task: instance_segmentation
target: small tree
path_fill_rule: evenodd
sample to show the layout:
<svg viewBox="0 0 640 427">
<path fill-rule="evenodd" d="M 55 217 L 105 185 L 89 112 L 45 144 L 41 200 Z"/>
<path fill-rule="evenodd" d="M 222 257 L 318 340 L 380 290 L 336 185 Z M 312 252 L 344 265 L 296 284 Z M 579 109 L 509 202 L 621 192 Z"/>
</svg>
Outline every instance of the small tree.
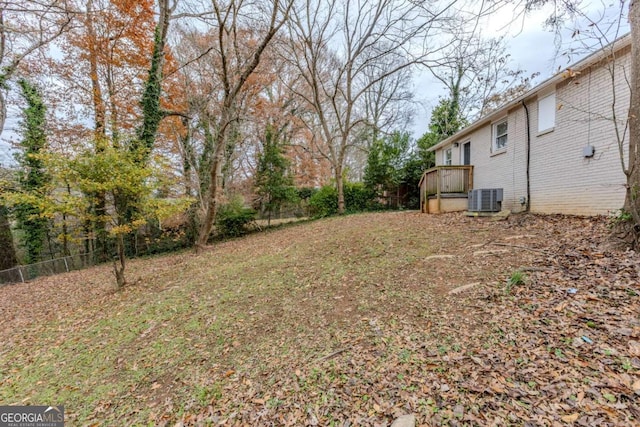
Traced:
<svg viewBox="0 0 640 427">
<path fill-rule="evenodd" d="M 631 29 L 632 47 L 631 79 L 630 83 L 631 99 L 628 115 L 629 121 L 629 158 L 627 167 L 624 171 L 627 181 L 625 197 L 624 210 L 630 214 L 626 224 L 630 230 L 630 238 L 627 239 L 631 247 L 637 250 L 640 246 L 640 130 L 640 15 L 640 3 L 631 0 L 629 7 L 629 20 Z"/>
<path fill-rule="evenodd" d="M 20 126 L 23 138 L 19 145 L 22 150 L 16 157 L 21 169 L 18 175 L 18 182 L 20 191 L 39 197 L 44 196 L 49 178 L 44 168 L 42 158 L 38 156 L 46 147 L 45 118 L 46 109 L 40 92 L 37 87 L 22 78 L 19 83 L 23 96 L 27 103 Z M 15 211 L 19 229 L 24 232 L 23 245 L 26 250 L 26 263 L 35 262 L 39 259 L 49 228 L 47 219 L 42 216 L 37 206 L 31 203 L 22 203 L 17 205 Z"/>
<path fill-rule="evenodd" d="M 17 256 L 15 249 L 13 236 L 9 220 L 9 210 L 5 204 L 4 198 L 0 196 L 0 270 L 4 270 L 12 268 L 18 264 Z M 10 188 L 16 186 L 13 182 L 15 176 L 12 170 L 0 166 L 0 195 L 6 194 Z"/>
<path fill-rule="evenodd" d="M 428 149 L 460 130 L 468 124 L 462 115 L 459 106 L 456 101 L 442 98 L 432 112 L 429 126 L 429 130 L 416 141 L 417 149 L 417 155 L 423 162 L 424 169 L 428 169 L 435 166 L 435 157 L 433 152 Z"/>
<path fill-rule="evenodd" d="M 137 162 L 137 157 L 126 150 L 118 150 L 111 147 L 107 147 L 98 153 L 91 151 L 85 151 L 71 158 L 56 154 L 41 154 L 39 157 L 52 176 L 50 187 L 44 196 L 38 196 L 32 193 L 8 193 L 3 198 L 12 205 L 29 204 L 37 207 L 40 217 L 51 219 L 62 216 L 69 217 L 74 215 L 80 223 L 99 220 L 105 222 L 110 242 L 115 249 L 113 269 L 116 280 L 116 290 L 121 289 L 126 284 L 125 273 L 126 264 L 125 245 L 125 237 L 134 232 L 152 218 L 162 220 L 184 210 L 190 201 L 181 199 L 170 202 L 165 200 L 152 198 L 153 188 L 152 183 L 161 181 L 154 176 L 154 170 Z M 104 196 L 106 207 L 101 218 L 95 218 L 95 214 L 88 208 L 97 201 L 91 195 Z M 124 197 L 130 202 L 123 206 L 116 202 Z M 60 189 L 68 187 L 68 191 Z M 135 212 L 135 216 L 131 216 L 131 212 Z"/>
<path fill-rule="evenodd" d="M 403 167 L 408 155 L 409 143 L 409 137 L 408 133 L 395 132 L 391 135 L 376 141 L 372 144 L 368 157 L 364 175 L 364 181 L 367 188 L 377 192 L 395 189 L 401 184 L 403 176 Z"/>
<path fill-rule="evenodd" d="M 284 203 L 296 201 L 298 197 L 294 186 L 293 179 L 287 172 L 290 162 L 284 155 L 283 145 L 280 141 L 277 134 L 270 124 L 266 130 L 263 151 L 260 156 L 255 180 L 255 184 L 260 200 L 262 206 L 268 215 L 268 226 L 270 222 L 273 213 L 279 209 Z"/>
<path fill-rule="evenodd" d="M 134 157 L 125 151 L 121 151 L 111 148 L 94 154 L 89 152 L 83 153 L 70 161 L 68 165 L 68 172 L 73 182 L 78 182 L 79 188 L 84 194 L 104 194 L 107 201 L 111 203 L 111 208 L 105 209 L 103 218 L 97 218 L 98 221 L 105 221 L 110 238 L 115 242 L 116 254 L 114 260 L 114 274 L 116 278 L 116 289 L 120 289 L 125 285 L 126 281 L 124 273 L 126 265 L 124 238 L 146 222 L 143 213 L 148 206 L 152 190 L 147 183 L 151 175 L 151 169 L 139 164 Z M 125 199 L 129 202 L 125 205 L 121 205 L 117 201 Z M 86 196 L 85 201 L 95 203 Z"/>
<path fill-rule="evenodd" d="M 425 170 L 425 163 L 421 157 L 418 154 L 416 150 L 414 150 L 409 155 L 402 169 L 402 183 L 405 187 L 406 191 L 404 207 L 410 209 L 418 209 L 420 200 L 419 185 L 420 180 Z"/>
</svg>

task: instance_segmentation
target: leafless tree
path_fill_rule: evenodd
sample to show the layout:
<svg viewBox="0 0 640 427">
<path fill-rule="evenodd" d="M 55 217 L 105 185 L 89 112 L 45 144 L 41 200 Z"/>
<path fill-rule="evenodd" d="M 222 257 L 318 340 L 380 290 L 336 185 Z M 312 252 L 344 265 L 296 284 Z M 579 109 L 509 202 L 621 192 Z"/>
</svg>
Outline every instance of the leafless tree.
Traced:
<svg viewBox="0 0 640 427">
<path fill-rule="evenodd" d="M 359 128 L 357 133 L 354 137 L 353 145 L 355 149 L 347 152 L 348 178 L 355 181 L 362 181 L 368 153 L 374 141 L 397 130 L 403 131 L 409 126 L 413 119 L 413 114 L 416 104 L 411 88 L 412 82 L 412 71 L 409 67 L 389 76 L 382 80 L 377 80 L 363 95 L 363 103 L 358 108 L 364 110 L 358 113 L 365 117 L 363 124 Z M 380 70 L 384 68 L 393 68 L 397 64 L 390 62 L 386 64 L 382 63 L 368 70 L 364 70 L 363 76 L 365 81 L 376 80 Z"/>
<path fill-rule="evenodd" d="M 487 39 L 482 37 L 479 20 L 468 22 L 460 18 L 456 18 L 457 23 L 446 29 L 446 37 L 450 42 L 436 66 L 428 67 L 432 74 L 447 90 L 447 96 L 465 120 L 470 121 L 488 113 L 493 108 L 497 107 L 499 102 L 504 101 L 504 94 L 510 94 L 513 98 L 530 88 L 530 83 L 535 75 L 525 76 L 524 71 L 511 69 L 509 62 L 510 56 L 506 51 L 505 36 Z M 480 9 L 477 16 L 481 16 L 485 13 Z"/>
<path fill-rule="evenodd" d="M 631 64 L 629 84 L 631 92 L 631 96 L 628 114 L 628 158 L 626 166 L 624 162 L 624 150 L 619 149 L 621 162 L 626 179 L 625 203 L 623 209 L 631 218 L 618 227 L 619 231 L 627 234 L 626 240 L 634 250 L 640 248 L 640 126 L 640 2 L 633 0 L 629 4 L 628 15 L 631 32 Z"/>
<path fill-rule="evenodd" d="M 196 250 L 207 244 L 222 197 L 225 155 L 231 143 L 232 129 L 240 119 L 238 108 L 243 89 L 258 66 L 265 51 L 287 19 L 293 0 L 274 0 L 263 3 L 246 2 L 239 0 L 231 0 L 224 2 L 212 0 L 212 9 L 198 14 L 201 19 L 213 28 L 214 33 L 213 42 L 201 56 L 213 55 L 218 66 L 215 70 L 217 78 L 221 85 L 222 90 L 219 95 L 220 109 L 213 125 L 213 153 L 209 167 L 209 184 L 206 197 L 206 209 L 199 230 L 196 245 Z M 250 44 L 243 42 L 243 38 L 252 40 Z"/>
<path fill-rule="evenodd" d="M 294 61 L 305 89 L 296 91 L 314 116 L 308 123 L 319 149 L 331 163 L 338 191 L 338 213 L 345 213 L 344 190 L 344 170 L 348 152 L 356 141 L 358 132 L 367 122 L 365 99 L 377 85 L 418 64 L 427 64 L 435 49 L 431 48 L 429 38 L 437 27 L 443 23 L 454 2 L 409 2 L 398 0 L 384 0 L 380 1 L 364 0 L 353 2 L 342 0 L 300 0 L 294 7 L 288 30 L 291 41 L 287 57 Z"/>
<path fill-rule="evenodd" d="M 8 81 L 14 76 L 25 59 L 39 50 L 44 48 L 61 34 L 70 26 L 74 13 L 65 0 L 33 1 L 28 0 L 0 1 L 0 133 L 2 132 L 7 116 L 6 98 L 5 93 Z"/>
</svg>

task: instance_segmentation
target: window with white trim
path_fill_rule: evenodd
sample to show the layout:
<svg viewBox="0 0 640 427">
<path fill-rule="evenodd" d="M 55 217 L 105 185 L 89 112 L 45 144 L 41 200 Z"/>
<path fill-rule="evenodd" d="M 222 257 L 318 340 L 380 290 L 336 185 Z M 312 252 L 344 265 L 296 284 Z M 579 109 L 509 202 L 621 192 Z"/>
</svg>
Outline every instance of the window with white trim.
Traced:
<svg viewBox="0 0 640 427">
<path fill-rule="evenodd" d="M 556 104 L 555 93 L 552 93 L 538 100 L 538 133 L 552 130 L 555 126 Z"/>
<path fill-rule="evenodd" d="M 493 124 L 493 152 L 501 151 L 506 149 L 507 145 L 508 137 L 508 122 L 506 118 L 503 121 L 497 122 Z"/>
<path fill-rule="evenodd" d="M 451 165 L 452 163 L 452 148 L 449 148 L 445 150 L 444 155 L 444 165 Z"/>
</svg>

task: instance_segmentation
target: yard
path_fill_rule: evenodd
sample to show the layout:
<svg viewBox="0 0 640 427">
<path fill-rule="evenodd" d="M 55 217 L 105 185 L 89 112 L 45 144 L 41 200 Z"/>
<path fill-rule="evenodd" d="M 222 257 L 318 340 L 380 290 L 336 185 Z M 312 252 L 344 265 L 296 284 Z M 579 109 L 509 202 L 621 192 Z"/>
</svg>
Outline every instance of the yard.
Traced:
<svg viewBox="0 0 640 427">
<path fill-rule="evenodd" d="M 200 256 L 189 253 L 131 261 L 127 277 L 134 282 L 115 294 L 110 268 L 105 266 L 0 288 L 0 404 L 65 404 L 67 425 L 286 425 L 385 426 L 402 414 L 415 413 L 419 425 L 632 425 L 640 423 L 640 257 L 635 253 L 615 251 L 607 246 L 605 219 L 520 215 L 498 222 L 455 214 L 438 216 L 402 212 L 346 216 L 299 224 L 217 244 Z"/>
</svg>

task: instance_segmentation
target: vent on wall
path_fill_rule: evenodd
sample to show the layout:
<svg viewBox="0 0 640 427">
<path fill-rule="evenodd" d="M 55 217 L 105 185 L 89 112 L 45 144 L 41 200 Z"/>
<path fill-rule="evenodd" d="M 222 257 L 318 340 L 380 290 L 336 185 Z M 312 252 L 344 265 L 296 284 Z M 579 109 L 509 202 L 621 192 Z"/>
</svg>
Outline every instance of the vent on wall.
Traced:
<svg viewBox="0 0 640 427">
<path fill-rule="evenodd" d="M 503 188 L 498 188 L 496 189 L 475 189 L 470 191 L 468 195 L 468 211 L 473 212 L 499 212 L 501 209 L 501 203 L 503 199 Z"/>
</svg>

